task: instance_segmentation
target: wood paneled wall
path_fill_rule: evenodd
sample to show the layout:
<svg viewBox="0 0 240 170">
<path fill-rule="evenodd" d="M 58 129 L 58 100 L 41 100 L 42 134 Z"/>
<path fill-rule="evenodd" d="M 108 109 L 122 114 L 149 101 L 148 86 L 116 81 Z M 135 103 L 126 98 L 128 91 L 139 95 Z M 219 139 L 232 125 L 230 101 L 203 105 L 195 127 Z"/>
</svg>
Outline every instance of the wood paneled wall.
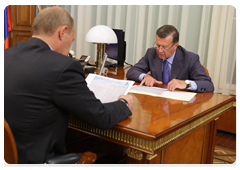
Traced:
<svg viewBox="0 0 240 170">
<path fill-rule="evenodd" d="M 32 27 L 33 21 L 35 17 L 35 5 L 10 5 L 11 16 L 12 26 L 12 30 L 10 33 L 10 41 L 9 46 L 11 47 L 17 43 L 19 41 L 26 41 L 30 39 L 32 35 Z"/>
</svg>

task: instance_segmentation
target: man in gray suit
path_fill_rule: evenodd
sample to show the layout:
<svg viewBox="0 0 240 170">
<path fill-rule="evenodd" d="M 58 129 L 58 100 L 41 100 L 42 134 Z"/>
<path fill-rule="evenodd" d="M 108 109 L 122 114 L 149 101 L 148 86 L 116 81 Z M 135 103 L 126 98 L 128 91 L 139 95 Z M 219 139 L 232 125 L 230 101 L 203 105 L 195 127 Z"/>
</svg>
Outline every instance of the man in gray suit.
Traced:
<svg viewBox="0 0 240 170">
<path fill-rule="evenodd" d="M 157 30 L 156 35 L 156 47 L 150 48 L 147 51 L 144 57 L 139 60 L 127 73 L 126 77 L 139 82 L 143 85 L 151 86 L 159 84 L 167 84 L 167 89 L 170 91 L 174 91 L 176 88 L 181 89 L 188 89 L 192 91 L 199 92 L 214 92 L 214 87 L 210 77 L 206 75 L 205 71 L 199 60 L 199 56 L 191 52 L 187 51 L 182 47 L 178 44 L 179 38 L 179 34 L 177 30 L 174 26 L 170 25 L 164 25 Z M 151 75 L 147 74 L 150 70 Z"/>
</svg>

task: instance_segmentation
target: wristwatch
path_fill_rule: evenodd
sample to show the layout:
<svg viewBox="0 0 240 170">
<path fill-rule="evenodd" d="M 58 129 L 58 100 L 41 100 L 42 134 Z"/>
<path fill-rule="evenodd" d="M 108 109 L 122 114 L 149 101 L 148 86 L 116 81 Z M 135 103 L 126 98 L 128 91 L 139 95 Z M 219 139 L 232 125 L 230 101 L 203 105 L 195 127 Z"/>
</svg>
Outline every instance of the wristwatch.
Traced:
<svg viewBox="0 0 240 170">
<path fill-rule="evenodd" d="M 123 98 L 118 99 L 123 102 L 128 106 L 128 104 L 127 100 L 126 100 Z"/>
<path fill-rule="evenodd" d="M 186 86 L 186 88 L 189 88 L 191 83 L 189 80 L 185 80 Z"/>
</svg>

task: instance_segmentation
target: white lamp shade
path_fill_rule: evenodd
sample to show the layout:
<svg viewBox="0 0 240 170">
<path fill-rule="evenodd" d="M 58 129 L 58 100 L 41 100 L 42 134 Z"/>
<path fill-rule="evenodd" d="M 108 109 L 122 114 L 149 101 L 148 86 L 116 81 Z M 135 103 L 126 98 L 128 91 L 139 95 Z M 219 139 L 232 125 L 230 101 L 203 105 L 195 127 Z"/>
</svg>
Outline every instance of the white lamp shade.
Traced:
<svg viewBox="0 0 240 170">
<path fill-rule="evenodd" d="M 93 27 L 88 31 L 87 35 L 86 33 L 85 41 L 89 42 L 98 43 L 109 43 L 113 44 L 118 42 L 117 37 L 113 30 L 109 27 L 104 25 L 98 25 Z"/>
</svg>

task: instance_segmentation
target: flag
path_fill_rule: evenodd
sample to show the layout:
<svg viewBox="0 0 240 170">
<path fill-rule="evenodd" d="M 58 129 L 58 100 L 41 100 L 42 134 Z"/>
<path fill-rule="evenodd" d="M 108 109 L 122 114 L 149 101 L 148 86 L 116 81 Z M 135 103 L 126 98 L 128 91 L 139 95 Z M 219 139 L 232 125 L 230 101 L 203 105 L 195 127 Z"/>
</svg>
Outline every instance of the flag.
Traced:
<svg viewBox="0 0 240 170">
<path fill-rule="evenodd" d="M 4 11 L 4 49 L 5 49 L 9 48 L 9 33 L 12 29 L 11 23 L 10 10 L 10 6 L 7 6 Z"/>
</svg>

